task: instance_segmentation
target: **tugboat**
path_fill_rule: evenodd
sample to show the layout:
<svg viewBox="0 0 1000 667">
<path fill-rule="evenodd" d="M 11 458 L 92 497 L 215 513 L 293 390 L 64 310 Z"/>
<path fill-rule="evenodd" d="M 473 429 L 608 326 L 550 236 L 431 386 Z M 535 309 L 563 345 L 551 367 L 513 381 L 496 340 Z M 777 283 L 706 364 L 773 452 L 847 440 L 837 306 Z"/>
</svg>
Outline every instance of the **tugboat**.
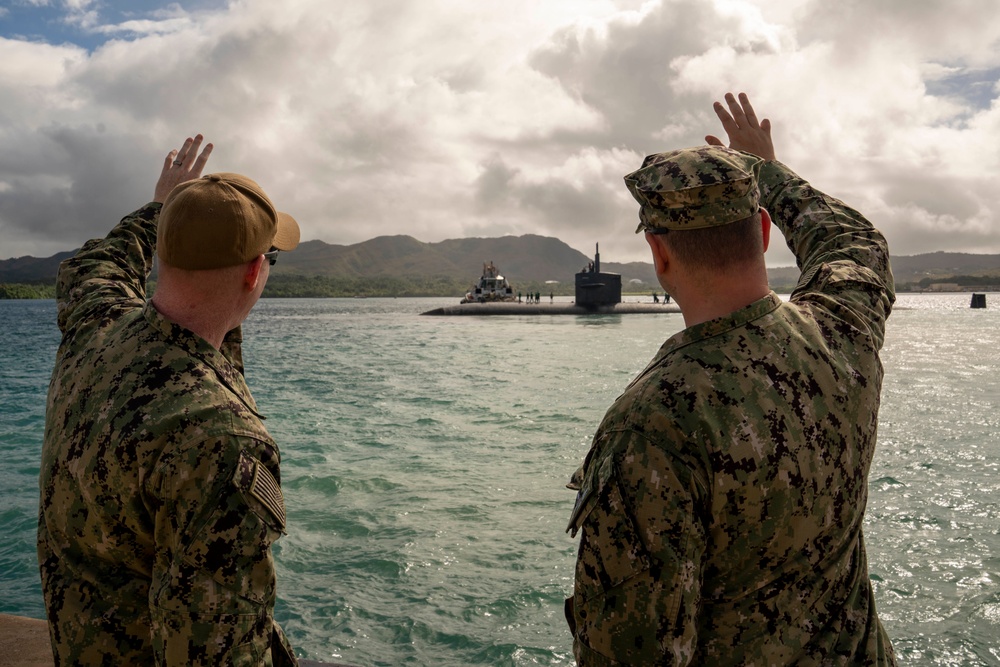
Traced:
<svg viewBox="0 0 1000 667">
<path fill-rule="evenodd" d="M 482 275 L 477 283 L 472 286 L 460 303 L 512 302 L 516 300 L 511 286 L 505 277 L 501 275 L 491 260 L 488 264 L 484 262 Z"/>
</svg>

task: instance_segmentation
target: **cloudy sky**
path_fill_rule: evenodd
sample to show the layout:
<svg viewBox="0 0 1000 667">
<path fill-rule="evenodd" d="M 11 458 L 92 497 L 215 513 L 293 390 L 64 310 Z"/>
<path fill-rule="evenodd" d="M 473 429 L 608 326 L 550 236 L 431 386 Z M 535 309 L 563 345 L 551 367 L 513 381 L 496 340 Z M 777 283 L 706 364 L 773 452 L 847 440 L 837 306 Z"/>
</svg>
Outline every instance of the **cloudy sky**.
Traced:
<svg viewBox="0 0 1000 667">
<path fill-rule="evenodd" d="M 346 245 L 381 235 L 407 234 L 427 242 L 459 237 L 534 234 L 556 236 L 588 255 L 599 241 L 605 261 L 648 260 L 642 236 L 633 235 L 638 210 L 621 181 L 649 153 L 703 143 L 704 134 L 721 132 L 710 105 L 727 91 L 747 91 L 761 116 L 772 120 L 778 157 L 817 187 L 861 210 L 886 233 L 897 256 L 938 250 L 1000 253 L 1000 16 L 994 0 L 307 0 L 3 0 L 0 9 L 0 258 L 52 255 L 104 234 L 121 216 L 149 200 L 164 154 L 198 131 L 217 146 L 207 170 L 244 172 L 257 180 L 280 208 L 298 217 L 305 238 Z M 772 267 L 793 263 L 783 246 L 768 253 Z"/>
</svg>

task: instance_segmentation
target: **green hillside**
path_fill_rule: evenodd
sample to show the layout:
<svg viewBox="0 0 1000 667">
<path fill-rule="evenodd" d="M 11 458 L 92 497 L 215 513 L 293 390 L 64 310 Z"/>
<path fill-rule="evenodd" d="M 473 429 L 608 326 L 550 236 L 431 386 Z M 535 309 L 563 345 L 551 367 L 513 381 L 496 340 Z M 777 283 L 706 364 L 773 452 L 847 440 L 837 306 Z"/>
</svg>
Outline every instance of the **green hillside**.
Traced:
<svg viewBox="0 0 1000 667">
<path fill-rule="evenodd" d="M 316 240 L 302 243 L 296 251 L 283 254 L 275 266 L 264 296 L 461 296 L 481 274 L 484 262 L 492 261 L 511 282 L 516 291 L 573 294 L 574 275 L 593 259 L 555 238 L 535 235 L 453 239 L 428 244 L 406 235 L 377 237 L 354 245 L 335 245 Z M 1000 289 L 1000 255 L 939 252 L 891 258 L 898 291 L 934 289 L 981 290 Z M 74 253 L 66 252 L 47 258 L 22 257 L 0 261 L 0 298 L 50 298 L 58 263 Z M 641 292 L 659 290 L 650 262 L 615 263 L 606 254 L 600 263 L 603 271 L 621 274 L 624 291 Z M 786 293 L 794 287 L 800 272 L 794 267 L 776 267 L 768 271 L 773 290 Z"/>
</svg>

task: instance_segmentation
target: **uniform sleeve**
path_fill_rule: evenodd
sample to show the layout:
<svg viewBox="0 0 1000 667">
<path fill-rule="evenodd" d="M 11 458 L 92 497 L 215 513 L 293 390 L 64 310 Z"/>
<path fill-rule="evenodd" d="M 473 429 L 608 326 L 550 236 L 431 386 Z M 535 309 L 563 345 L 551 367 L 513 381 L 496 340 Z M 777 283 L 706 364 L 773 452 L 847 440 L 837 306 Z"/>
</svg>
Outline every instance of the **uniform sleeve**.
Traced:
<svg viewBox="0 0 1000 667">
<path fill-rule="evenodd" d="M 161 207 L 160 203 L 151 203 L 125 217 L 104 239 L 89 240 L 73 257 L 61 262 L 57 276 L 57 300 L 59 329 L 65 334 L 71 334 L 77 325 L 98 313 L 103 317 L 114 317 L 114 307 L 116 303 L 129 308 L 142 304 L 146 297 L 146 280 L 152 268 L 156 236 L 156 223 Z"/>
<path fill-rule="evenodd" d="M 813 301 L 822 305 L 828 310 L 838 310 L 854 325 L 868 330 L 880 346 L 884 339 L 885 323 L 895 298 L 888 247 L 884 236 L 857 211 L 836 199 L 816 190 L 780 162 L 770 161 L 763 166 L 760 175 L 763 205 L 785 237 L 788 246 L 796 258 L 802 276 L 792 295 L 793 301 Z"/>
<path fill-rule="evenodd" d="M 154 505 L 156 554 L 149 599 L 154 651 L 157 665 L 272 665 L 272 648 L 288 647 L 279 628 L 273 622 L 273 609 L 276 595 L 274 563 L 270 547 L 285 528 L 284 504 L 277 476 L 253 452 L 271 448 L 265 444 L 229 436 L 200 442 L 163 461 L 150 481 Z M 294 664 L 294 657 L 284 656 L 286 661 L 273 660 L 273 664 Z"/>
<path fill-rule="evenodd" d="M 702 495 L 681 463 L 635 431 L 625 430 L 608 434 L 608 449 L 619 452 L 602 460 L 585 478 L 570 527 L 581 529 L 582 534 L 576 566 L 574 594 L 566 611 L 574 634 L 574 652 L 580 665 L 690 665 L 697 643 L 696 622 L 699 606 L 707 536 L 698 506 Z"/>
</svg>

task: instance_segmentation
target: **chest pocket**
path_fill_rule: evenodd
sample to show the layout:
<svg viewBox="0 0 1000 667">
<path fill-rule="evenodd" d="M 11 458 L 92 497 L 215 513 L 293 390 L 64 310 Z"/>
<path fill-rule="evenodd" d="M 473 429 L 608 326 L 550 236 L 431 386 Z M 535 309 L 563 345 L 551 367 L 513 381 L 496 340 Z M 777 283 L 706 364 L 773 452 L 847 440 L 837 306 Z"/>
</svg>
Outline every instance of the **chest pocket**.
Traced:
<svg viewBox="0 0 1000 667">
<path fill-rule="evenodd" d="M 572 513 L 568 529 L 574 536 L 578 530 L 582 533 L 576 568 L 577 589 L 583 600 L 602 594 L 650 568 L 650 559 L 646 548 L 640 539 L 632 514 L 624 499 L 618 474 L 612 456 L 601 461 L 596 473 L 588 471 Z"/>
</svg>

